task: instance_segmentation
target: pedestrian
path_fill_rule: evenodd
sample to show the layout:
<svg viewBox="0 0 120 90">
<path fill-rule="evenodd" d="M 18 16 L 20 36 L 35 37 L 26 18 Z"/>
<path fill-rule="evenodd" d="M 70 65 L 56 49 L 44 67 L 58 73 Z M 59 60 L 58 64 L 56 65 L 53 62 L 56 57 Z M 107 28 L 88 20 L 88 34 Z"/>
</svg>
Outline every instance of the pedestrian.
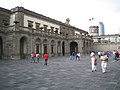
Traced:
<svg viewBox="0 0 120 90">
<path fill-rule="evenodd" d="M 119 52 L 116 50 L 115 56 L 115 60 L 118 61 L 119 56 Z"/>
<path fill-rule="evenodd" d="M 44 65 L 47 65 L 48 57 L 49 57 L 48 53 L 45 53 L 43 57 L 44 57 L 45 62 Z"/>
<path fill-rule="evenodd" d="M 97 61 L 97 59 L 95 55 L 96 54 L 92 55 L 91 60 L 92 70 L 93 71 L 91 72 L 96 71 Z"/>
<path fill-rule="evenodd" d="M 36 53 L 36 63 L 39 63 L 39 59 L 40 57 L 39 53 Z"/>
<path fill-rule="evenodd" d="M 31 54 L 31 63 L 34 62 L 35 64 L 35 55 L 33 51 Z"/>
<path fill-rule="evenodd" d="M 106 52 L 103 52 L 100 59 L 101 60 L 101 64 L 102 72 L 105 73 L 106 71 L 108 60 L 108 58 L 106 54 L 104 53 Z"/>
<path fill-rule="evenodd" d="M 80 60 L 80 52 L 78 52 L 76 56 L 76 60 Z"/>
<path fill-rule="evenodd" d="M 101 52 L 99 50 L 98 55 L 99 59 L 101 56 Z"/>
<path fill-rule="evenodd" d="M 109 59 L 110 53 L 109 51 L 108 51 L 106 51 L 106 54 Z"/>
<path fill-rule="evenodd" d="M 72 52 L 70 58 L 70 60 L 74 60 L 75 58 L 75 52 Z"/>
<path fill-rule="evenodd" d="M 113 59 L 116 60 L 116 50 L 113 50 Z"/>
<path fill-rule="evenodd" d="M 95 53 L 93 50 L 90 54 L 90 58 L 91 57 L 96 54 Z"/>
</svg>

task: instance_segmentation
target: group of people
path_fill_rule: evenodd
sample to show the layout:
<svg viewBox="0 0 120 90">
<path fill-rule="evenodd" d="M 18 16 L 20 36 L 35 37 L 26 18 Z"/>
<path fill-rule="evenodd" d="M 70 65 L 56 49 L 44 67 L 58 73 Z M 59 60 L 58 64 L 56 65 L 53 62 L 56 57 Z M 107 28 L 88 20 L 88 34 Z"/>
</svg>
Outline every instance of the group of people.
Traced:
<svg viewBox="0 0 120 90">
<path fill-rule="evenodd" d="M 31 54 L 31 59 L 30 59 L 32 64 L 32 62 L 36 63 L 39 63 L 40 56 L 39 53 L 36 53 L 36 55 L 33 51 Z M 45 61 L 44 65 L 47 65 L 47 63 L 49 55 L 46 53 L 44 53 L 43 57 Z"/>
<path fill-rule="evenodd" d="M 80 60 L 80 55 L 81 57 L 80 52 L 74 53 L 76 52 L 72 52 L 70 56 L 70 60 Z"/>
<path fill-rule="evenodd" d="M 101 64 L 102 72 L 105 73 L 106 71 L 108 61 L 108 57 L 109 58 L 105 52 L 102 52 L 100 55 L 98 54 L 100 61 L 101 59 Z M 92 68 L 92 72 L 96 71 L 97 64 L 97 60 L 98 60 L 94 52 L 91 52 L 90 57 L 91 55 L 91 62 Z"/>
</svg>

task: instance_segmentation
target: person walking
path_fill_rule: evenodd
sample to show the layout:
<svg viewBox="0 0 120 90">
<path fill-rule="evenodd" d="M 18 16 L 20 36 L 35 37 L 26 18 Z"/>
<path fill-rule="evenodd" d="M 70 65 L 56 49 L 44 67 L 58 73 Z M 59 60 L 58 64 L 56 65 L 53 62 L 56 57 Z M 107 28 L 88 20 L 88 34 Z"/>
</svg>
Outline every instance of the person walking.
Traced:
<svg viewBox="0 0 120 90">
<path fill-rule="evenodd" d="M 91 57 L 96 54 L 95 53 L 93 50 L 90 54 L 90 58 Z"/>
<path fill-rule="evenodd" d="M 35 64 L 35 55 L 33 51 L 31 54 L 31 63 L 34 61 Z"/>
<path fill-rule="evenodd" d="M 98 55 L 99 59 L 101 56 L 101 52 L 99 50 Z"/>
<path fill-rule="evenodd" d="M 36 63 L 39 63 L 39 59 L 40 57 L 39 53 L 36 53 Z"/>
<path fill-rule="evenodd" d="M 103 52 L 100 58 L 101 62 L 101 64 L 102 72 L 105 73 L 106 71 L 108 60 L 108 59 L 107 55 Z"/>
<path fill-rule="evenodd" d="M 75 52 L 72 52 L 72 60 L 76 59 L 75 58 Z"/>
<path fill-rule="evenodd" d="M 44 65 L 47 65 L 47 63 L 49 55 L 46 53 L 45 53 L 43 57 L 44 57 L 45 62 Z"/>
<path fill-rule="evenodd" d="M 113 59 L 116 60 L 116 50 L 113 50 Z"/>
<path fill-rule="evenodd" d="M 92 71 L 92 72 L 95 71 L 96 71 L 97 61 L 97 59 L 94 53 L 91 58 Z"/>
<path fill-rule="evenodd" d="M 76 55 L 76 60 L 80 60 L 80 53 L 79 51 Z"/>
</svg>

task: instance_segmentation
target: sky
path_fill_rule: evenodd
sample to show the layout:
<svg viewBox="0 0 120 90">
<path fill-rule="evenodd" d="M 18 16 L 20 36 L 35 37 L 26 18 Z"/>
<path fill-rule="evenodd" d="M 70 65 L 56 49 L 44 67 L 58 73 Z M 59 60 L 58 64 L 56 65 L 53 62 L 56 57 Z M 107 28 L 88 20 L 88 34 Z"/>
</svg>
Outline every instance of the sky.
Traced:
<svg viewBox="0 0 120 90">
<path fill-rule="evenodd" d="M 81 29 L 87 31 L 89 31 L 89 26 L 92 25 L 100 25 L 97 23 L 102 22 L 103 22 L 105 29 L 105 34 L 120 34 L 120 0 L 0 0 L 0 7 L 2 7 L 11 10 L 11 9 L 17 7 L 15 6 L 20 6 L 24 7 L 24 8 L 35 12 L 51 18 L 62 22 L 65 23 L 66 19 L 69 18 L 70 20 L 70 25 Z M 91 21 L 88 20 L 92 18 L 95 18 Z"/>
</svg>

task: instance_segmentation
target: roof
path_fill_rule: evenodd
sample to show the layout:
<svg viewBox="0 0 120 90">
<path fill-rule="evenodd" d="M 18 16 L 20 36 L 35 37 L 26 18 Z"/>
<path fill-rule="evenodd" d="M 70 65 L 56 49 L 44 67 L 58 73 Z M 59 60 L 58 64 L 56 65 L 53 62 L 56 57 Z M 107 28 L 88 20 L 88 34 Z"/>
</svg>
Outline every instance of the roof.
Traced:
<svg viewBox="0 0 120 90">
<path fill-rule="evenodd" d="M 51 18 L 43 15 L 41 14 L 39 14 L 37 13 L 24 8 L 25 7 L 16 7 L 12 9 L 11 10 L 12 13 L 18 12 L 22 12 L 29 15 L 40 18 L 41 19 L 51 22 L 64 26 L 72 28 L 78 31 L 80 31 L 84 33 L 88 33 L 88 32 L 83 30 L 70 25 L 68 25 L 64 23 L 62 23 L 62 22 Z"/>
</svg>

